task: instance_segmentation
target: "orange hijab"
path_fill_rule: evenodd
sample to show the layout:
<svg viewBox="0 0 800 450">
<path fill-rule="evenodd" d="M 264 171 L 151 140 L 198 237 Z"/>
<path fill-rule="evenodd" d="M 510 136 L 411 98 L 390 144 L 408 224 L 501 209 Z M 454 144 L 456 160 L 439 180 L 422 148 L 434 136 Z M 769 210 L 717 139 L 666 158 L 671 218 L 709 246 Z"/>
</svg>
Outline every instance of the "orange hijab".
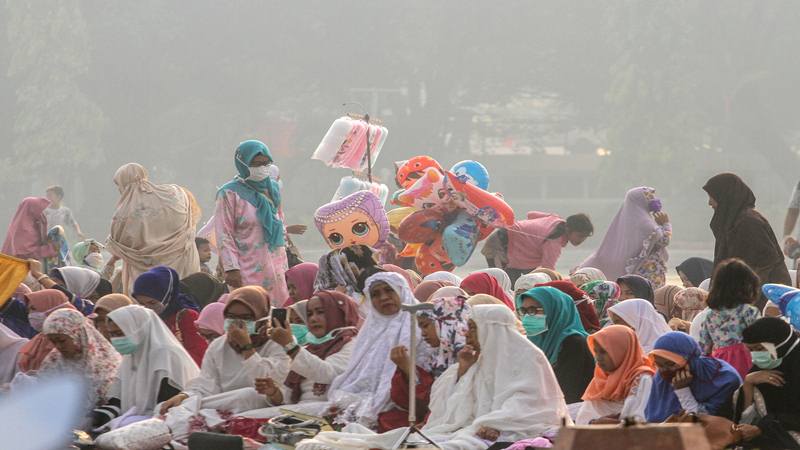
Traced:
<svg viewBox="0 0 800 450">
<path fill-rule="evenodd" d="M 607 373 L 596 366 L 593 378 L 582 397 L 583 400 L 598 400 L 623 401 L 628 395 L 631 389 L 638 380 L 639 376 L 643 374 L 653 375 L 655 371 L 651 361 L 645 356 L 634 331 L 628 327 L 619 325 L 611 325 L 588 337 L 587 342 L 591 351 L 595 355 L 595 343 L 599 343 L 606 351 L 617 366 L 613 372 Z"/>
</svg>

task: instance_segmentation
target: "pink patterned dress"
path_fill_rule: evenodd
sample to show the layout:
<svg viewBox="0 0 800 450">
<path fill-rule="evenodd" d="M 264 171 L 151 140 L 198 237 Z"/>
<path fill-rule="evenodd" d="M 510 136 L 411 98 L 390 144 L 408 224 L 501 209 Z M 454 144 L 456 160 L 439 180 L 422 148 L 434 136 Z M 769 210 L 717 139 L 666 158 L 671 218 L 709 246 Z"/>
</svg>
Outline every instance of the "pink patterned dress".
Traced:
<svg viewBox="0 0 800 450">
<path fill-rule="evenodd" d="M 280 306 L 289 296 L 284 274 L 288 269 L 288 262 L 286 252 L 283 246 L 271 251 L 267 242 L 265 242 L 263 228 L 258 218 L 256 208 L 230 189 L 219 196 L 216 204 L 215 219 L 215 228 L 222 264 L 225 271 L 240 270 L 243 285 L 256 285 L 267 289 L 272 306 Z"/>
</svg>

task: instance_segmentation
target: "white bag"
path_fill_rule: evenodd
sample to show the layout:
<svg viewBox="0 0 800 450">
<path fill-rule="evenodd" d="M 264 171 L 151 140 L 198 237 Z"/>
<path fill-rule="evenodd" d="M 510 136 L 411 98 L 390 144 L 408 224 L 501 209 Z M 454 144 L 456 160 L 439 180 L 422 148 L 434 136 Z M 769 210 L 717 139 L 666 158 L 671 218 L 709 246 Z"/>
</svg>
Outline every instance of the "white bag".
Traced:
<svg viewBox="0 0 800 450">
<path fill-rule="evenodd" d="M 168 425 L 162 420 L 153 418 L 135 423 L 109 432 L 101 435 L 95 440 L 95 445 L 98 449 L 107 450 L 158 450 L 171 442 L 172 438 Z"/>
</svg>

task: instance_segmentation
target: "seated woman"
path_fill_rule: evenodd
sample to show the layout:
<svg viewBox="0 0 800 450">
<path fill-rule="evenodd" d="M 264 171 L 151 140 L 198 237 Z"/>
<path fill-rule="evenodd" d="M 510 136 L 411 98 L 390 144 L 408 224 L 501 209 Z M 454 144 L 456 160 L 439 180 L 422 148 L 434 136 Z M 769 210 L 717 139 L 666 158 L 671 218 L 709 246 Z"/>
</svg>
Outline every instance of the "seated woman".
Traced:
<svg viewBox="0 0 800 450">
<path fill-rule="evenodd" d="M 684 287 L 684 288 L 699 287 L 704 280 L 711 278 L 714 268 L 714 263 L 710 260 L 698 257 L 691 257 L 682 262 L 676 269 Z"/>
<path fill-rule="evenodd" d="M 195 303 L 201 308 L 218 301 L 221 296 L 226 292 L 227 286 L 211 275 L 202 272 L 198 272 L 189 275 L 182 279 L 181 278 L 180 287 L 181 292 L 187 294 L 193 298 Z"/>
<path fill-rule="evenodd" d="M 595 310 L 597 313 L 601 327 L 608 326 L 611 322 L 608 316 L 608 309 L 618 303 L 621 292 L 618 283 L 611 281 L 592 281 L 580 287 L 593 301 Z"/>
<path fill-rule="evenodd" d="M 95 300 L 101 296 L 111 293 L 110 283 L 101 285 L 100 275 L 92 270 L 75 267 L 66 267 L 51 270 L 51 275 L 42 274 L 42 264 L 34 260 L 29 260 L 30 274 L 41 284 L 44 289 L 55 289 L 64 293 L 76 309 L 87 315 L 93 312 L 94 304 L 87 299 L 92 296 Z M 66 280 L 70 280 L 68 284 Z"/>
<path fill-rule="evenodd" d="M 633 329 L 637 334 L 640 344 L 645 352 L 648 353 L 652 350 L 656 340 L 663 335 L 671 331 L 668 325 L 662 316 L 658 313 L 650 302 L 642 299 L 631 299 L 618 303 L 609 309 L 609 317 L 614 324 L 627 326 Z"/>
<path fill-rule="evenodd" d="M 209 344 L 224 334 L 225 334 L 224 325 L 224 311 L 226 304 L 219 302 L 214 302 L 205 306 L 200 313 L 198 318 L 195 322 L 199 333 Z"/>
<path fill-rule="evenodd" d="M 441 281 L 422 281 L 414 290 L 414 295 L 417 300 L 422 303 L 427 302 L 437 290 L 447 286 L 453 286 L 449 282 Z"/>
<path fill-rule="evenodd" d="M 314 294 L 314 284 L 319 268 L 317 264 L 304 262 L 288 269 L 285 274 L 289 298 L 284 302 L 284 307 L 290 306 L 300 301 L 307 300 Z"/>
<path fill-rule="evenodd" d="M 676 294 L 675 299 L 675 303 L 680 311 L 680 317 L 671 319 L 669 322 L 670 327 L 675 331 L 682 331 L 692 335 L 695 339 L 699 341 L 699 333 L 702 322 L 710 310 L 707 306 L 707 302 L 708 292 L 699 288 L 691 287 L 683 290 Z M 694 320 L 702 314 L 702 318 L 698 319 L 696 325 Z M 694 332 L 691 331 L 694 327 Z"/>
<path fill-rule="evenodd" d="M 681 316 L 680 309 L 675 302 L 675 296 L 684 289 L 674 285 L 665 285 L 660 288 L 656 289 L 654 293 L 654 306 L 659 313 L 669 322 L 670 320 Z"/>
<path fill-rule="evenodd" d="M 95 305 L 94 312 L 90 315 L 88 317 L 93 320 L 96 329 L 101 332 L 106 339 L 110 339 L 108 332 L 106 317 L 110 312 L 128 305 L 132 305 L 133 301 L 128 297 L 122 294 L 109 294 L 99 299 Z"/>
<path fill-rule="evenodd" d="M 55 347 L 50 340 L 41 332 L 46 318 L 55 311 L 62 309 L 75 309 L 64 294 L 60 291 L 53 289 L 47 289 L 24 295 L 24 297 L 28 305 L 29 313 L 29 323 L 39 333 L 33 337 L 21 348 L 18 360 L 19 371 L 26 373 L 32 373 L 37 371 L 46 357 Z"/>
<path fill-rule="evenodd" d="M 42 378 L 53 377 L 62 377 L 66 374 L 72 374 L 83 378 L 87 381 L 86 400 L 81 414 L 85 414 L 86 419 L 78 425 L 82 427 L 91 423 L 90 413 L 94 408 L 107 402 L 112 385 L 116 379 L 121 357 L 112 346 L 93 326 L 92 321 L 73 309 L 61 309 L 54 312 L 45 320 L 42 332 L 51 342 L 55 348 L 45 358 L 37 375 Z"/>
<path fill-rule="evenodd" d="M 466 345 L 458 355 L 458 363 L 450 366 L 434 384 L 431 397 L 431 413 L 422 431 L 445 449 L 485 449 L 495 443 L 508 442 L 554 433 L 564 420 L 571 424 L 561 391 L 545 354 L 516 331 L 514 314 L 505 305 L 480 305 L 473 308 Z M 350 425 L 345 432 L 322 432 L 312 440 L 303 442 L 297 446 L 297 450 L 313 450 L 351 448 L 391 448 L 405 430 L 400 429 L 379 435 L 371 434 L 362 427 Z"/>
<path fill-rule="evenodd" d="M 396 366 L 391 360 L 391 350 L 400 345 L 408 345 L 410 338 L 411 315 L 399 309 L 402 304 L 418 304 L 406 280 L 400 274 L 389 272 L 379 272 L 369 277 L 365 282 L 366 302 L 369 308 L 366 318 L 359 332 L 348 366 L 343 373 L 333 380 L 328 392 L 328 398 L 338 411 L 338 420 L 348 423 L 357 422 L 368 427 L 376 427 L 379 413 L 392 409 L 391 394 L 391 382 Z M 428 347 L 422 340 L 418 347 L 418 364 L 425 354 L 422 350 Z"/>
<path fill-rule="evenodd" d="M 477 272 L 469 275 L 461 282 L 460 287 L 470 296 L 478 294 L 487 294 L 499 299 L 510 308 L 514 310 L 514 304 L 512 300 L 506 292 L 492 275 L 482 272 Z"/>
<path fill-rule="evenodd" d="M 177 340 L 172 333 L 153 311 L 138 305 L 131 305 L 116 309 L 108 314 L 107 319 L 108 330 L 113 347 L 122 355 L 122 362 L 118 372 L 118 381 L 110 394 L 111 399 L 108 403 L 119 408 L 118 412 L 125 414 L 135 407 L 134 415 L 152 417 L 156 405 L 177 395 L 193 379 L 199 375 L 199 369 L 190 356 Z M 96 414 L 95 426 L 99 426 L 114 417 L 115 408 L 106 407 L 98 409 L 106 414 Z"/>
<path fill-rule="evenodd" d="M 568 404 L 579 402 L 591 380 L 595 369 L 595 362 L 586 341 L 587 333 L 581 324 L 577 310 L 571 298 L 554 287 L 537 287 L 517 297 L 517 311 L 529 340 L 543 351 L 552 365 L 554 372 Z"/>
<path fill-rule="evenodd" d="M 587 342 L 597 362 L 594 377 L 582 397 L 584 401 L 576 419 L 577 425 L 608 423 L 617 423 L 626 418 L 645 419 L 644 413 L 649 397 L 655 371 L 652 363 L 644 354 L 633 330 L 627 327 L 616 325 L 611 325 L 588 337 Z"/>
<path fill-rule="evenodd" d="M 254 388 L 256 379 L 260 378 L 285 379 L 289 369 L 289 359 L 283 347 L 268 338 L 265 320 L 269 313 L 269 303 L 266 292 L 263 288 L 252 286 L 245 286 L 230 293 L 224 312 L 226 335 L 211 342 L 202 362 L 200 375 L 189 382 L 182 392 L 162 404 L 159 412 L 163 414 L 192 396 L 202 399 L 204 408 L 237 410 L 252 409 L 247 407 L 241 408 L 236 405 L 241 395 L 225 395 L 244 388 Z"/>
<path fill-rule="evenodd" d="M 208 345 L 207 341 L 199 334 L 195 321 L 199 318 L 200 309 L 192 296 L 182 293 L 178 274 L 174 269 L 164 266 L 157 266 L 141 274 L 133 283 L 132 297 L 141 305 L 150 309 L 158 314 L 192 357 L 197 364 L 201 364 Z"/>
<path fill-rule="evenodd" d="M 0 307 L 0 324 L 4 325 L 20 337 L 27 338 L 33 338 L 38 332 L 31 327 L 28 320 L 28 308 L 25 301 L 24 295 L 32 292 L 30 288 L 22 282 L 14 292 Z"/>
<path fill-rule="evenodd" d="M 346 369 L 359 331 L 355 328 L 359 321 L 358 308 L 354 301 L 342 293 L 331 291 L 320 291 L 312 296 L 307 305 L 307 317 L 309 333 L 306 337 L 308 344 L 303 347 L 297 344 L 290 329 L 277 322 L 273 324 L 270 334 L 271 340 L 287 349 L 287 355 L 291 358 L 290 371 L 284 382 L 269 377 L 256 379 L 256 391 L 264 397 L 269 406 L 293 405 L 291 409 L 299 412 L 303 411 L 316 415 L 325 412 L 327 405 L 327 390 L 332 381 Z M 281 414 L 279 408 L 269 408 L 265 410 L 251 411 L 241 416 L 257 418 L 269 418 Z M 299 409 L 296 404 L 309 404 Z"/>
<path fill-rule="evenodd" d="M 780 318 L 761 318 L 743 331 L 743 341 L 751 351 L 754 366 L 746 377 L 743 385 L 734 396 L 736 411 L 735 417 L 738 423 L 755 425 L 760 432 L 760 437 L 747 443 L 747 448 L 777 449 L 800 449 L 800 368 L 800 335 L 788 324 Z"/>
<path fill-rule="evenodd" d="M 470 307 L 466 302 L 466 296 L 434 296 L 430 301 L 435 307 L 431 310 L 424 310 L 417 314 L 417 321 L 424 340 L 433 350 L 421 364 L 416 366 L 417 385 L 415 389 L 415 398 L 418 423 L 424 423 L 428 412 L 431 388 L 435 380 L 457 360 L 457 354 L 466 343 Z M 384 432 L 408 425 L 409 385 L 409 373 L 410 361 L 407 346 L 400 346 L 392 349 L 391 359 L 397 367 L 392 381 L 391 398 L 395 407 L 388 411 L 382 412 L 378 417 L 378 432 Z"/>
<path fill-rule="evenodd" d="M 570 296 L 575 304 L 579 314 L 581 322 L 585 330 L 589 333 L 594 333 L 600 329 L 599 319 L 596 311 L 589 301 L 588 295 L 569 280 L 551 281 L 537 286 L 549 286 L 557 289 Z"/>
<path fill-rule="evenodd" d="M 576 270 L 571 274 L 569 278 L 575 285 L 580 287 L 586 284 L 590 283 L 594 281 L 606 281 L 607 279 L 604 273 L 600 270 L 596 268 L 590 267 L 584 267 Z"/>
<path fill-rule="evenodd" d="M 524 293 L 540 284 L 548 283 L 552 281 L 549 276 L 543 273 L 531 273 L 520 276 L 516 281 L 514 285 L 514 297 Z"/>
<path fill-rule="evenodd" d="M 638 275 L 625 275 L 618 278 L 616 281 L 620 288 L 620 301 L 623 301 L 637 298 L 646 300 L 652 304 L 654 301 L 655 294 L 651 282 L 647 279 Z"/>
<path fill-rule="evenodd" d="M 726 362 L 715 358 L 702 356 L 701 350 L 698 343 L 688 335 L 680 332 L 670 332 L 658 338 L 650 354 L 657 368 L 645 413 L 648 422 L 662 422 L 674 414 L 681 412 L 716 415 L 724 411 L 724 407 L 730 403 L 733 394 L 741 384 L 741 380 L 736 370 Z"/>
</svg>

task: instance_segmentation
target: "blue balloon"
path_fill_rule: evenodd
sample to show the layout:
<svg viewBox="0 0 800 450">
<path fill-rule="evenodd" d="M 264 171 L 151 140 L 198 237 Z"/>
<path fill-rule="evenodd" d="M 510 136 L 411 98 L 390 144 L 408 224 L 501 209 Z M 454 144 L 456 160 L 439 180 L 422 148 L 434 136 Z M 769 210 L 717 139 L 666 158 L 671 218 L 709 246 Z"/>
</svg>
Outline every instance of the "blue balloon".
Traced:
<svg viewBox="0 0 800 450">
<path fill-rule="evenodd" d="M 464 211 L 461 211 L 452 222 L 442 231 L 442 240 L 443 246 L 453 264 L 457 266 L 462 266 L 466 264 L 473 253 L 477 244 L 479 233 L 478 225 L 474 218 Z"/>
<path fill-rule="evenodd" d="M 488 190 L 490 178 L 488 171 L 482 164 L 476 161 L 466 160 L 455 164 L 449 171 L 452 173 L 462 181 L 475 185 L 484 190 Z"/>
<path fill-rule="evenodd" d="M 780 308 L 781 313 L 788 318 L 792 326 L 796 328 L 800 327 L 800 290 L 789 286 L 774 284 L 766 284 L 761 288 L 766 297 Z"/>
</svg>

